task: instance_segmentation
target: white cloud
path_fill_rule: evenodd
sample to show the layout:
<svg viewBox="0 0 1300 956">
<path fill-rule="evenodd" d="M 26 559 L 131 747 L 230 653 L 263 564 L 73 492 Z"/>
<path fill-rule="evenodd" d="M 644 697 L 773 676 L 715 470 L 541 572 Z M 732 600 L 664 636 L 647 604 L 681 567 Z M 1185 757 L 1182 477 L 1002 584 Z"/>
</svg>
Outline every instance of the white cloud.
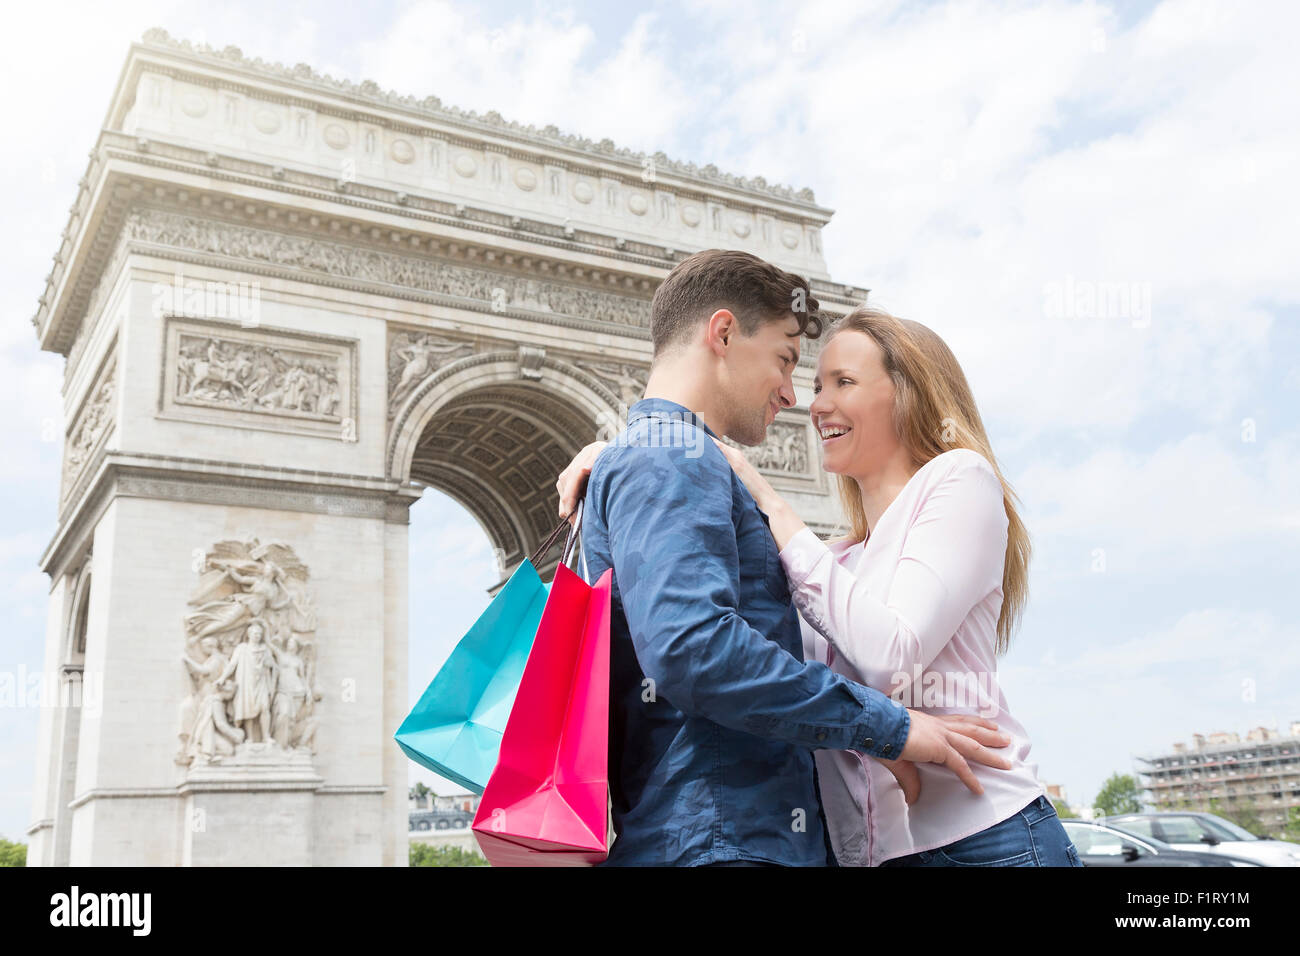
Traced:
<svg viewBox="0 0 1300 956">
<path fill-rule="evenodd" d="M 1190 742 L 1191 734 L 1225 731 L 1243 734 L 1259 725 L 1287 732 L 1299 701 L 1295 689 L 1300 679 L 1300 659 L 1277 651 L 1291 640 L 1279 618 L 1269 610 L 1246 611 L 1209 607 L 1188 611 L 1166 626 L 1141 634 L 1123 635 L 1118 642 L 1081 645 L 1072 653 L 1053 652 L 1034 663 L 1017 663 L 999 668 L 999 682 L 1007 696 L 1011 710 L 1028 730 L 1042 780 L 1067 783 L 1072 803 L 1086 804 L 1111 772 L 1132 772 L 1142 767 L 1132 758 L 1169 752 L 1174 741 Z"/>
<path fill-rule="evenodd" d="M 1026 518 L 1036 538 L 1060 545 L 1080 539 L 1107 550 L 1108 571 L 1159 568 L 1172 579 L 1182 570 L 1215 566 L 1231 576 L 1233 563 L 1223 566 L 1224 558 L 1256 545 L 1264 555 L 1279 547 L 1294 553 L 1300 517 L 1300 487 L 1294 478 L 1300 458 L 1300 441 L 1294 432 L 1257 446 L 1239 441 L 1240 433 L 1235 427 L 1224 433 L 1196 433 L 1166 443 L 1147 453 L 1135 453 L 1116 446 L 1097 451 L 1084 460 L 1044 461 L 1027 466 L 1016 478 L 1017 491 L 1028 506 Z"/>
<path fill-rule="evenodd" d="M 594 30 L 568 13 L 539 9 L 496 25 L 472 7 L 459 7 L 444 0 L 427 0 L 408 6 L 382 37 L 359 44 L 361 69 L 387 89 L 437 95 L 445 104 L 482 113 L 494 110 L 510 120 L 542 126 L 553 123 L 564 131 L 653 151 L 691 107 L 690 90 L 675 76 L 655 47 L 665 34 L 652 30 L 653 14 L 639 15 L 625 34 L 606 50 L 598 47 Z"/>
<path fill-rule="evenodd" d="M 1259 301 L 1297 301 L 1300 289 L 1287 235 L 1300 210 L 1300 195 L 1292 176 L 1300 128 L 1283 120 L 1273 93 L 1296 86 L 1296 66 L 1286 38 L 1298 21 L 1295 7 L 1166 2 L 1149 19 L 1121 32 L 1105 5 L 1049 3 L 1011 7 L 966 3 L 864 12 L 830 3 L 808 9 L 794 25 L 806 34 L 807 58 L 792 57 L 786 19 L 760 16 L 721 36 L 721 61 L 736 71 L 724 87 L 731 94 L 710 107 L 721 128 L 752 134 L 720 163 L 817 186 L 819 199 L 838 208 L 825 240 L 833 274 L 845 281 L 870 283 L 879 302 L 937 328 L 951 341 L 975 382 L 990 417 L 1031 435 L 1077 426 L 1123 429 L 1154 401 L 1172 404 L 1201 419 L 1215 418 L 1241 394 L 1268 348 L 1271 316 Z M 1044 315 L 1044 287 L 1068 280 L 1086 283 L 1143 283 L 1153 299 L 1149 328 L 1118 317 L 1057 321 Z"/>
</svg>

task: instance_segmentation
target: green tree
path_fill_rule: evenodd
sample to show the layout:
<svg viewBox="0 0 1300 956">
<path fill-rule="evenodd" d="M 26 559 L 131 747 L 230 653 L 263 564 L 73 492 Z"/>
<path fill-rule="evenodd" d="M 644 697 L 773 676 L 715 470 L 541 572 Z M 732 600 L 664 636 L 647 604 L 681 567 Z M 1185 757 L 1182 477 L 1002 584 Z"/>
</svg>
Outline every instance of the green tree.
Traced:
<svg viewBox="0 0 1300 956">
<path fill-rule="evenodd" d="M 1267 837 L 1269 833 L 1268 828 L 1259 816 L 1256 809 L 1253 805 L 1247 804 L 1223 815 L 1229 820 L 1258 837 Z"/>
<path fill-rule="evenodd" d="M 1068 806 L 1064 801 L 1050 800 L 1057 813 L 1059 819 L 1077 818 L 1077 816 Z"/>
<path fill-rule="evenodd" d="M 1226 809 L 1218 798 L 1211 798 L 1208 802 L 1208 812 L 1236 824 L 1244 829 L 1257 836 L 1264 837 L 1268 835 L 1268 829 L 1259 816 L 1254 806 L 1249 804 Z"/>
<path fill-rule="evenodd" d="M 1282 839 L 1295 842 L 1300 842 L 1300 807 L 1292 807 L 1288 809 L 1286 821 L 1283 826 L 1281 834 Z"/>
<path fill-rule="evenodd" d="M 422 782 L 418 782 L 410 788 L 408 795 L 411 799 L 416 801 L 420 805 L 427 805 L 427 798 L 432 791 Z"/>
<path fill-rule="evenodd" d="M 26 844 L 9 841 L 0 837 L 0 867 L 25 867 L 27 848 Z"/>
<path fill-rule="evenodd" d="M 409 853 L 409 866 L 453 867 L 474 866 L 485 866 L 489 865 L 486 859 L 475 852 L 452 846 L 438 846 L 422 843 L 411 843 Z"/>
<path fill-rule="evenodd" d="M 1108 817 L 1123 814 L 1141 812 L 1138 784 L 1132 775 L 1116 773 L 1106 780 L 1094 801 L 1094 807 Z"/>
</svg>

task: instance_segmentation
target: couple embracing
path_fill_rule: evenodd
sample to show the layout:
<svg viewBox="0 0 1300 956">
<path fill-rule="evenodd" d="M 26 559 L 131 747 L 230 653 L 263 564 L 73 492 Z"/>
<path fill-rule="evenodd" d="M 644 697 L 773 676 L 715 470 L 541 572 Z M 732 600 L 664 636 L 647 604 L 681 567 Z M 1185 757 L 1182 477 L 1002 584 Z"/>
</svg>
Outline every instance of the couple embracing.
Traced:
<svg viewBox="0 0 1300 956">
<path fill-rule="evenodd" d="M 806 280 L 746 253 L 711 249 L 680 262 L 657 290 L 651 309 L 653 362 L 644 398 L 632 406 L 622 435 L 584 449 L 557 480 L 561 516 L 572 514 L 586 482 L 582 543 L 591 579 L 613 567 L 609 778 L 617 838 L 605 865 L 883 866 L 1081 865 L 1028 758 L 1030 743 L 996 683 L 996 655 L 1005 650 L 1025 600 L 1029 544 L 959 363 L 936 332 L 873 309 L 858 308 L 832 327 L 819 354 L 810 413 L 849 521 L 850 535 L 824 544 L 723 435 L 746 447 L 761 444 L 780 410 L 796 404 L 792 380 L 803 338 L 819 339 L 824 327 Z"/>
</svg>

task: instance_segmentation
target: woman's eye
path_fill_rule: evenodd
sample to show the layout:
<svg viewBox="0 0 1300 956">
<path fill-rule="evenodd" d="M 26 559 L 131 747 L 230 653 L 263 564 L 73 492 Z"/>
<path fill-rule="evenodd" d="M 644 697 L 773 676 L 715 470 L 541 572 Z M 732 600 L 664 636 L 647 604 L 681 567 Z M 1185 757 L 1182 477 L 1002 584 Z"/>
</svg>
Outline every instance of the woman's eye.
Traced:
<svg viewBox="0 0 1300 956">
<path fill-rule="evenodd" d="M 852 382 L 851 380 L 844 378 L 839 379 L 837 384 L 843 384 L 847 383 L 851 384 Z"/>
</svg>

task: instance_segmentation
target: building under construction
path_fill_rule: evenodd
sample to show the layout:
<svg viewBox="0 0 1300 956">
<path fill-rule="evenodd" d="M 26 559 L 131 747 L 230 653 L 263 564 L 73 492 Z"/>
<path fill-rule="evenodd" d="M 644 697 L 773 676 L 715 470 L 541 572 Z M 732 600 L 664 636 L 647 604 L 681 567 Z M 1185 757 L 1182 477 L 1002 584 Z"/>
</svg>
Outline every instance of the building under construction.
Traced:
<svg viewBox="0 0 1300 956">
<path fill-rule="evenodd" d="M 1194 734 L 1191 747 L 1182 742 L 1173 744 L 1172 753 L 1137 758 L 1147 769 L 1139 771 L 1155 811 L 1192 810 L 1225 812 L 1230 816 L 1251 807 L 1270 835 L 1281 836 L 1290 808 L 1300 807 L 1300 721 L 1294 721 L 1287 734 L 1260 726 L 1248 732 L 1243 740 L 1235 733 Z"/>
</svg>

